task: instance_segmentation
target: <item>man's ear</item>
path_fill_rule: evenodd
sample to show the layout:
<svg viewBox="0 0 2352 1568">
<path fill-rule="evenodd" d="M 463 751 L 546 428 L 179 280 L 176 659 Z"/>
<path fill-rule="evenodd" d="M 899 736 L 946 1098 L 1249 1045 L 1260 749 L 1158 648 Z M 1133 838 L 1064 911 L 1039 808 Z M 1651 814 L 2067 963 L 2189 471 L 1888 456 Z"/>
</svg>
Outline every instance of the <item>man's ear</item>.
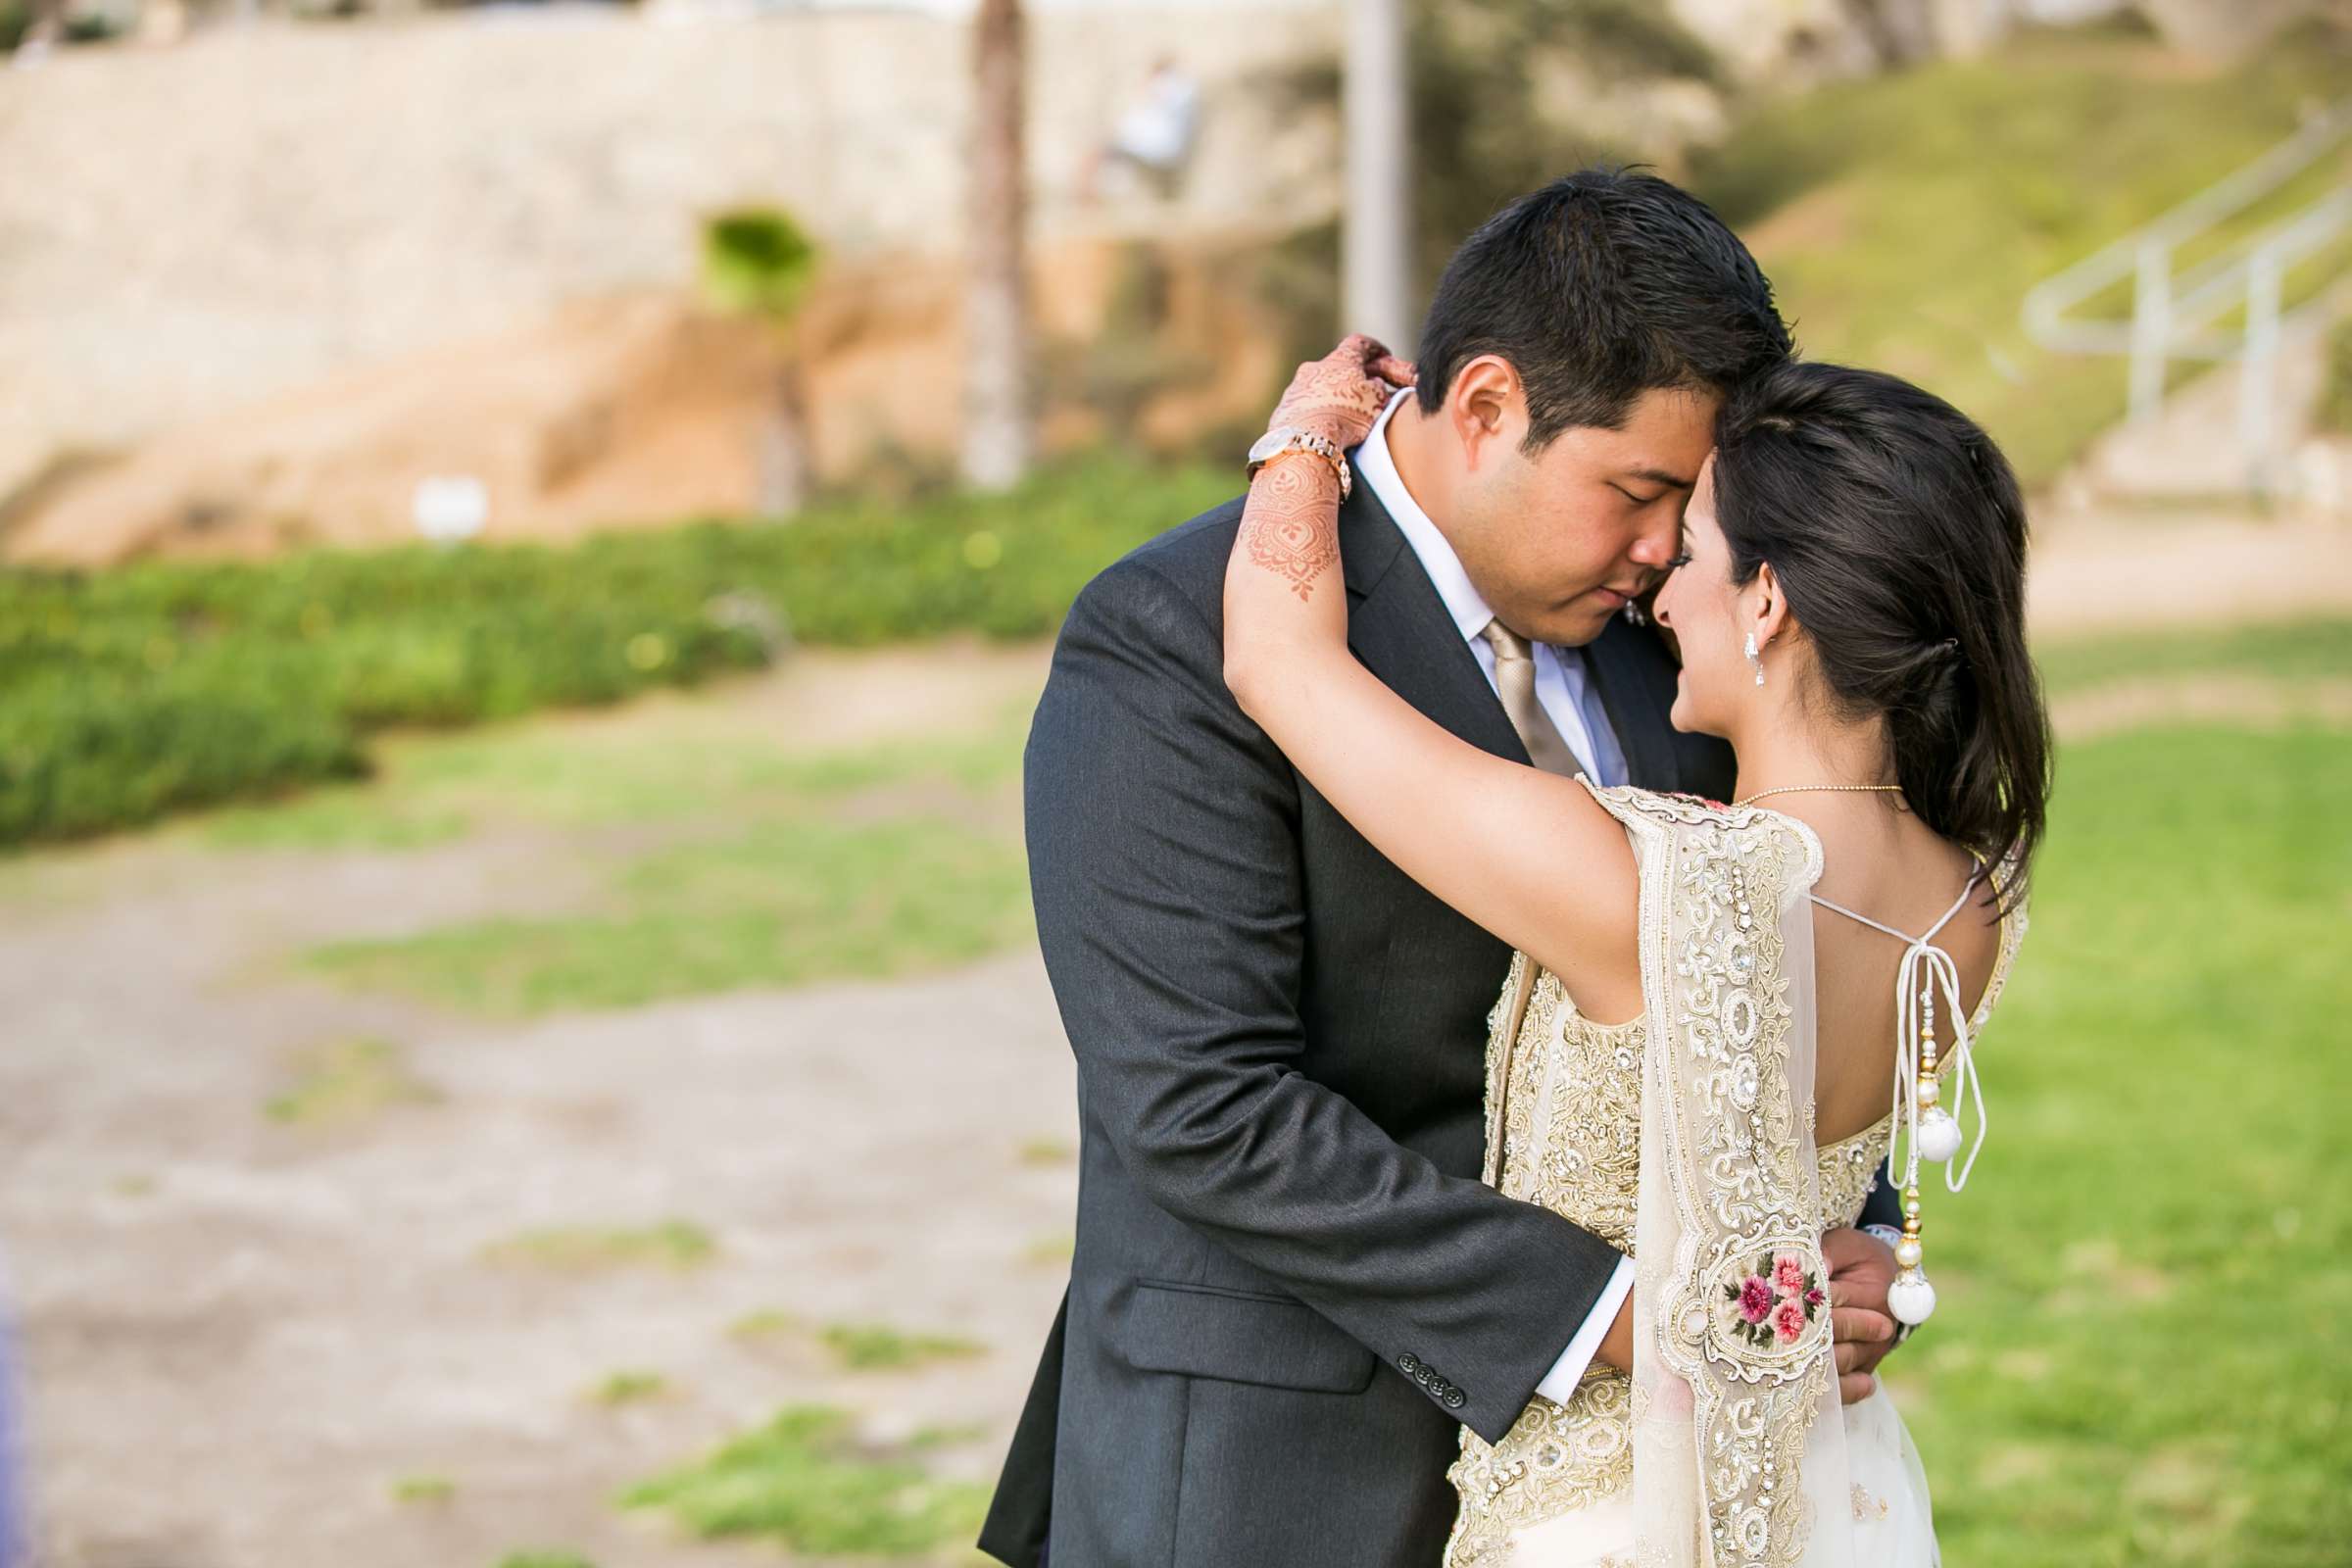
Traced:
<svg viewBox="0 0 2352 1568">
<path fill-rule="evenodd" d="M 1525 441 L 1526 421 L 1523 386 L 1515 368 L 1500 356 L 1491 354 L 1475 357 L 1454 376 L 1444 410 L 1468 468 L 1475 470 L 1483 460 L 1499 451 L 1517 450 Z"/>
</svg>

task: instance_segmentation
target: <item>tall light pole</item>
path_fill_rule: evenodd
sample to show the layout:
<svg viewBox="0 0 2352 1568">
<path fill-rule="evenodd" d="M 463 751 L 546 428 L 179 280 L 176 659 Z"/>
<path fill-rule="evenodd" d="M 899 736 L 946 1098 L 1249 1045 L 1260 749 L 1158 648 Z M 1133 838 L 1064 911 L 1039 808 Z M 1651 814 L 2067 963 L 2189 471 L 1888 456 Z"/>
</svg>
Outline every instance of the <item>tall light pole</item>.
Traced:
<svg viewBox="0 0 2352 1568">
<path fill-rule="evenodd" d="M 1409 81 L 1406 57 L 1406 0 L 1348 0 L 1348 27 L 1343 85 L 1346 176 L 1343 223 L 1343 330 L 1369 332 L 1400 355 L 1411 355 L 1419 324 L 1411 281 L 1411 247 Z"/>
<path fill-rule="evenodd" d="M 964 428 L 961 468 L 967 482 L 980 490 L 1008 488 L 1025 473 L 1032 454 L 1025 250 L 1026 197 L 1024 163 L 1024 33 L 1020 0 L 980 0 L 973 34 L 973 125 L 969 147 Z"/>
</svg>

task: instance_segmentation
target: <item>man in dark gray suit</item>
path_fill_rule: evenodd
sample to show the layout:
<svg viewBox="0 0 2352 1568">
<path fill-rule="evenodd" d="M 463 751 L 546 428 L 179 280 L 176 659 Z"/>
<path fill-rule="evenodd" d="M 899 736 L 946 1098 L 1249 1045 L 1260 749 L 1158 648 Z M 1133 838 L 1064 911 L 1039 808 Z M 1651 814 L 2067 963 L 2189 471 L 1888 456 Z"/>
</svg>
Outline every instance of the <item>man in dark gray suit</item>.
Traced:
<svg viewBox="0 0 2352 1568">
<path fill-rule="evenodd" d="M 1028 839 L 1041 943 L 1078 1065 L 1083 1155 L 1073 1277 L 1019 1424 L 980 1544 L 1015 1567 L 1428 1568 L 1439 1561 L 1455 1506 L 1446 1475 L 1461 1425 L 1499 1440 L 1537 1391 L 1565 1398 L 1625 1307 L 1632 1269 L 1615 1248 L 1547 1211 L 1481 1184 L 1484 1040 L 1510 954 L 1386 861 L 1306 785 L 1232 701 L 1222 679 L 1221 588 L 1241 511 L 1238 500 L 1160 536 L 1103 572 L 1081 594 L 1063 629 L 1026 755 Z M 1400 395 L 1355 453 L 1339 530 L 1352 651 L 1396 693 L 1457 735 L 1500 756 L 1618 782 L 1724 796 L 1733 772 L 1721 743 L 1669 729 L 1675 666 L 1659 637 L 1622 612 L 1670 564 L 1722 389 L 1789 352 L 1767 284 L 1739 241 L 1699 202 L 1651 177 L 1591 171 L 1525 197 L 1475 233 L 1447 267 L 1424 327 L 1419 393 Z M 1892 1261 L 1880 1241 L 1839 1233 L 1840 1298 L 1882 1295 Z M 1839 1367 L 1866 1379 L 1893 1323 L 1848 1311 Z M 1503 459 L 1464 432 L 1494 419 L 1523 421 L 1525 439 Z"/>
</svg>

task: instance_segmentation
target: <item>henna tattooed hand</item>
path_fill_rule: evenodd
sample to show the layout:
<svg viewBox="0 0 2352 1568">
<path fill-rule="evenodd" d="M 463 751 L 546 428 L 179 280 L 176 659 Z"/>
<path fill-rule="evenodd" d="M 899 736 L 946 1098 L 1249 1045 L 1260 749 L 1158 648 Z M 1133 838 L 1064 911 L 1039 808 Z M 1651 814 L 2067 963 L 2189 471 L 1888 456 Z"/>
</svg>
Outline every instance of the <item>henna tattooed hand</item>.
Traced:
<svg viewBox="0 0 2352 1568">
<path fill-rule="evenodd" d="M 1350 334 L 1326 358 L 1300 365 L 1275 411 L 1268 428 L 1301 427 L 1328 438 L 1344 450 L 1362 443 L 1396 390 L 1416 384 L 1415 367 L 1392 355 L 1382 344 L 1365 334 Z"/>
<path fill-rule="evenodd" d="M 1254 603 L 1244 572 L 1260 573 L 1301 603 L 1313 603 L 1316 584 L 1340 559 L 1338 524 L 1340 494 L 1337 474 L 1323 458 L 1294 451 L 1260 467 L 1248 496 L 1228 584 L 1228 628 L 1253 621 Z M 1324 437 L 1343 450 L 1362 443 L 1396 390 L 1415 384 L 1414 368 L 1366 335 L 1352 334 L 1322 360 L 1300 366 L 1275 412 L 1270 428 L 1299 427 Z M 1346 616 L 1340 609 L 1329 622 L 1335 636 L 1344 637 Z"/>
</svg>

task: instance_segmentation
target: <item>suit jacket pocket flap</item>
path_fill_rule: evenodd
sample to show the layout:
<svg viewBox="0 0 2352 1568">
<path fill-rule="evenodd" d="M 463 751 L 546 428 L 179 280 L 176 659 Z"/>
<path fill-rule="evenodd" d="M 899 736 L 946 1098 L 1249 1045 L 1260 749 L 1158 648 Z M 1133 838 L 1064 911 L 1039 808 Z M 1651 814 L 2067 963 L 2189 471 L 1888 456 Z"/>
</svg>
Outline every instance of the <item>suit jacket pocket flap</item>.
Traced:
<svg viewBox="0 0 2352 1568">
<path fill-rule="evenodd" d="M 1234 1293 L 1201 1286 L 1138 1282 L 1115 1338 L 1126 1360 L 1138 1370 L 1174 1373 L 1309 1392 L 1359 1393 L 1369 1386 L 1377 1364 L 1375 1354 L 1301 1302 L 1277 1298 Z"/>
</svg>

